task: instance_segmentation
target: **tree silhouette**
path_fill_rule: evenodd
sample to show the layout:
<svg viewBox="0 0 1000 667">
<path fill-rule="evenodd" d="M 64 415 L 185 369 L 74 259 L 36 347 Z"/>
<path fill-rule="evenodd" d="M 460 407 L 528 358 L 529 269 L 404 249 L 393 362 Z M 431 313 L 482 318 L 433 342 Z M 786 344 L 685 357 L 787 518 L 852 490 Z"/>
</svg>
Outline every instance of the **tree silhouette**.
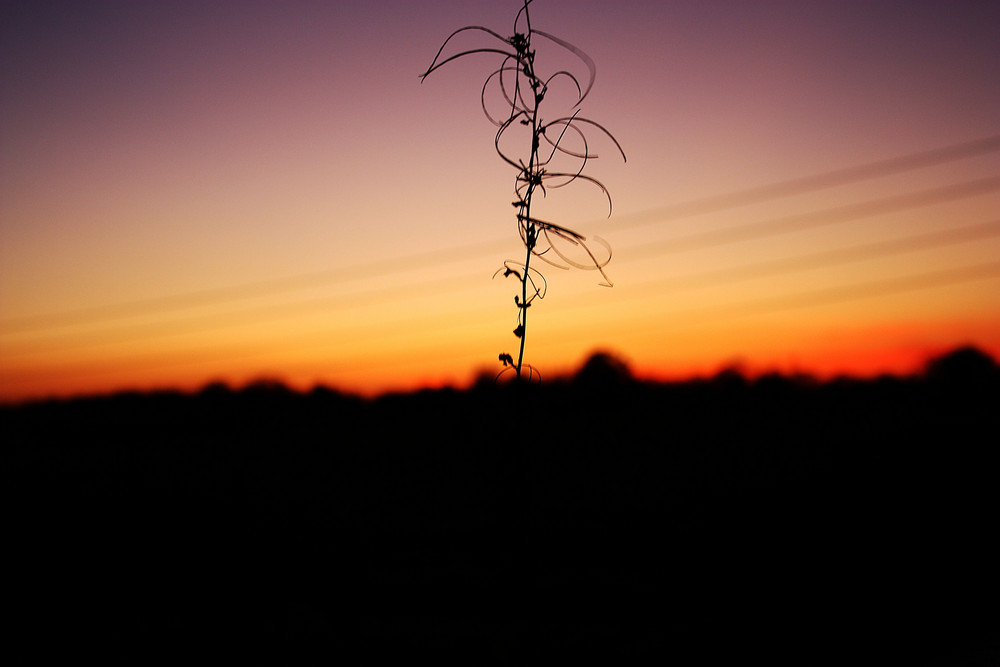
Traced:
<svg viewBox="0 0 1000 667">
<path fill-rule="evenodd" d="M 531 266 L 532 256 L 561 269 L 577 268 L 597 270 L 603 278 L 602 285 L 610 287 L 611 283 L 604 270 L 611 257 L 610 246 L 597 236 L 590 240 L 570 228 L 534 217 L 531 204 L 539 192 L 543 198 L 550 191 L 581 180 L 597 187 L 607 198 L 611 215 L 611 196 L 601 182 L 583 173 L 588 161 L 599 156 L 590 150 L 587 132 L 596 131 L 609 138 L 625 160 L 625 153 L 613 135 L 597 122 L 580 116 L 578 108 L 593 86 L 596 69 L 590 57 L 568 42 L 532 27 L 529 12 L 530 0 L 525 0 L 515 18 L 513 36 L 507 38 L 483 26 L 467 26 L 454 31 L 444 42 L 428 68 L 421 76 L 421 81 L 445 64 L 468 55 L 484 53 L 502 56 L 500 66 L 487 77 L 481 92 L 482 107 L 487 118 L 496 126 L 495 147 L 499 157 L 516 170 L 514 205 L 519 234 L 526 251 L 524 261 L 508 260 L 493 276 L 517 277 L 521 292 L 513 297 L 518 313 L 514 335 L 520 340 L 517 359 L 505 352 L 498 356 L 504 367 L 498 376 L 512 370 L 519 380 L 526 372 L 528 379 L 537 379 L 537 370 L 524 363 L 527 311 L 535 300 L 544 298 L 547 286 L 544 276 Z M 588 70 L 585 82 L 568 70 L 559 70 L 544 77 L 536 68 L 534 38 L 540 38 L 572 54 Z M 572 91 L 571 113 L 547 120 L 540 115 L 541 106 L 556 85 L 566 82 Z M 445 55 L 445 50 L 456 36 L 467 31 L 484 33 L 495 40 L 492 46 L 480 47 Z M 527 129 L 530 149 L 525 153 L 511 152 L 506 135 L 519 128 Z M 491 88 L 499 91 L 507 114 L 503 116 L 491 114 L 486 97 Z M 591 248 L 593 244 L 600 246 L 600 252 Z"/>
</svg>

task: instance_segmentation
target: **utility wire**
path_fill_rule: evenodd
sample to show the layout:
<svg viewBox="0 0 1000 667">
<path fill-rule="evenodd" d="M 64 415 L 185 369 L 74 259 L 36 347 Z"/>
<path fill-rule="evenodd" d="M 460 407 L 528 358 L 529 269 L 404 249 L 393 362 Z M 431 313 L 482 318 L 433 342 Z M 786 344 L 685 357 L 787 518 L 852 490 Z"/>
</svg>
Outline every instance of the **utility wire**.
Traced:
<svg viewBox="0 0 1000 667">
<path fill-rule="evenodd" d="M 657 255 L 694 250 L 763 238 L 907 210 L 990 193 L 1000 190 L 1000 177 L 988 177 L 925 190 L 863 201 L 831 208 L 753 222 L 731 228 L 709 230 L 682 237 L 645 245 L 645 253 Z"/>
<path fill-rule="evenodd" d="M 164 324 L 145 323 L 128 327 L 113 327 L 114 336 L 99 331 L 73 335 L 73 343 L 59 342 L 68 335 L 48 336 L 48 340 L 35 337 L 30 354 L 38 354 L 46 350 L 108 345 L 117 341 L 147 339 L 238 326 L 282 319 L 315 313 L 317 308 L 332 312 L 358 306 L 399 301 L 469 288 L 473 276 L 463 279 L 452 277 L 383 288 L 356 293 L 247 308 L 224 316 L 239 319 L 222 323 L 218 314 L 183 317 Z M 656 244 L 645 245 L 635 251 L 640 255 L 661 255 L 780 234 L 807 228 L 844 222 L 868 216 L 894 212 L 1000 189 L 1000 178 L 988 178 L 786 217 L 753 223 L 734 228 L 709 231 Z M 690 286 L 696 282 L 722 283 L 736 279 L 786 273 L 839 264 L 923 248 L 929 248 L 991 237 L 998 234 L 996 221 L 966 227 L 875 243 L 803 255 L 701 274 L 681 276 L 645 284 L 670 289 L 670 284 Z M 36 325 L 34 331 L 118 318 L 92 318 L 73 321 L 68 319 L 46 326 Z M 148 303 L 138 312 L 159 315 L 174 309 L 148 310 Z M 7 348 L 5 356 L 24 354 Z M 26 332 L 23 328 L 5 334 Z"/>
<path fill-rule="evenodd" d="M 406 285 L 404 288 L 388 287 L 351 294 L 347 296 L 324 297 L 246 308 L 231 312 L 178 317 L 162 322 L 111 325 L 95 331 L 74 332 L 31 338 L 27 349 L 19 350 L 8 345 L 4 352 L 5 358 L 100 346 L 116 345 L 126 342 L 145 341 L 202 332 L 245 327 L 306 316 L 314 316 L 318 312 L 330 314 L 348 309 L 401 301 L 453 291 L 474 289 L 473 277 L 459 278 L 451 277 Z"/>
<path fill-rule="evenodd" d="M 1000 236 L 1000 219 L 989 222 L 876 242 L 758 262 L 735 267 L 686 274 L 636 285 L 637 290 L 650 287 L 656 288 L 659 294 L 666 292 L 712 285 L 722 285 L 745 280 L 783 275 L 887 257 L 904 253 L 937 248 L 976 241 Z"/>
<path fill-rule="evenodd" d="M 876 297 L 942 287 L 1000 277 L 1000 262 L 987 262 L 979 264 L 887 279 L 814 290 L 788 295 L 710 306 L 673 313 L 674 324 L 672 328 L 682 328 L 758 314 L 771 313 L 866 299 Z M 213 354 L 210 349 L 202 347 L 196 351 L 201 354 L 194 361 L 170 363 L 171 367 L 202 364 L 207 357 L 216 362 L 229 359 L 259 356 L 256 352 L 233 354 Z M 102 375 L 100 367 L 89 367 L 76 372 L 60 370 L 60 377 Z M 638 332 L 645 320 L 632 317 L 634 327 L 622 321 L 620 330 Z M 467 326 L 467 321 L 455 321 L 443 325 L 436 319 L 437 324 L 434 328 L 442 330 Z M 575 330 L 559 336 L 560 344 L 584 338 Z M 399 331 L 380 331 L 375 338 L 399 335 Z M 185 351 L 177 351 L 177 356 L 185 357 Z M 375 363 L 365 367 L 377 368 L 381 364 Z M 166 363 L 153 364 L 165 367 Z M 121 363 L 128 358 L 118 358 Z M 425 356 L 424 360 L 435 361 Z"/>
<path fill-rule="evenodd" d="M 657 333 L 727 321 L 754 315 L 771 314 L 875 298 L 1000 278 L 1000 260 L 884 279 L 822 288 L 783 295 L 763 297 L 758 299 L 716 304 L 662 313 L 669 318 L 669 324 L 657 325 Z M 625 338 L 648 332 L 648 317 L 630 316 L 627 321 L 617 321 L 617 328 Z M 586 338 L 581 333 L 573 330 L 559 333 L 558 338 L 563 343 Z"/>
<path fill-rule="evenodd" d="M 412 269 L 419 269 L 468 259 L 467 253 L 495 251 L 497 242 L 483 242 L 458 248 L 440 249 L 412 255 L 284 278 L 188 292 L 48 314 L 36 315 L 0 320 L 0 335 L 71 326 L 97 321 L 121 319 L 253 299 L 309 289 L 320 286 L 400 273 Z"/>
<path fill-rule="evenodd" d="M 68 311 L 0 320 L 0 335 L 75 325 L 87 322 L 125 318 L 274 295 L 365 278 L 390 275 L 411 269 L 419 269 L 493 253 L 503 241 L 498 240 L 427 252 L 285 278 L 189 292 Z M 983 155 L 1000 150 L 999 135 L 782 182 L 679 203 L 632 214 L 616 220 L 616 227 L 636 227 L 782 198 Z M 769 234 L 750 232 L 749 225 L 732 232 L 732 240 L 727 240 L 726 230 L 719 230 L 664 243 L 647 251 L 675 252 L 685 244 L 714 244 L 736 242 L 742 233 L 748 238 L 758 238 Z M 996 189 L 996 179 L 966 182 L 965 186 L 975 190 L 977 182 L 982 194 Z M 850 214 L 853 206 L 855 215 L 875 215 L 879 213 L 862 213 L 856 204 L 840 208 Z M 777 229 L 794 223 L 788 218 L 769 222 Z M 897 196 L 897 205 L 906 206 L 906 197 L 919 198 L 919 194 Z M 948 188 L 942 188 L 936 193 L 945 201 L 949 199 Z M 883 200 L 883 206 L 892 206 L 891 202 Z M 963 196 L 952 190 L 953 197 Z M 876 201 L 866 203 L 877 207 Z"/>
<path fill-rule="evenodd" d="M 905 194 L 875 199 L 832 208 L 750 223 L 736 227 L 706 231 L 657 243 L 645 244 L 632 256 L 656 256 L 757 239 L 921 207 L 994 192 L 1000 189 L 1000 177 L 990 177 Z M 203 305 L 224 303 L 304 289 L 321 275 L 326 279 L 333 276 L 356 278 L 363 275 L 377 275 L 393 262 L 388 260 L 339 270 L 269 282 L 200 292 L 149 300 L 0 323 L 5 330 L 0 335 L 8 335 L 153 314 L 157 315 Z M 295 302 L 278 308 L 299 308 L 299 303 L 334 308 L 349 303 L 357 303 L 361 295 L 382 301 L 410 298 L 422 288 L 439 289 L 444 292 L 458 289 L 459 277 L 409 284 L 405 287 L 392 287 L 348 296 L 326 297 L 305 302 Z M 456 262 L 452 250 L 434 252 L 412 257 L 447 257 Z M 197 321 L 203 318 L 186 318 Z"/>
<path fill-rule="evenodd" d="M 906 172 L 1000 151 L 1000 135 L 981 139 L 872 162 L 782 182 L 682 202 L 631 214 L 623 221 L 620 216 L 616 223 L 616 227 L 638 227 L 775 200 Z"/>
<path fill-rule="evenodd" d="M 836 249 L 753 263 L 731 268 L 685 274 L 664 279 L 637 284 L 631 299 L 653 298 L 668 292 L 736 282 L 750 279 L 790 274 L 911 252 L 977 241 L 1000 236 L 1000 219 L 943 231 L 938 231 Z M 241 311 L 228 314 L 238 319 L 221 322 L 219 317 L 201 316 L 170 322 L 168 327 L 155 324 L 145 324 L 68 337 L 58 336 L 44 340 L 34 339 L 28 352 L 7 351 L 5 356 L 10 357 L 109 345 L 245 326 L 249 323 L 254 324 L 316 314 L 316 308 L 332 312 L 370 303 L 400 301 L 406 298 L 391 287 L 366 292 L 348 300 L 328 297 Z M 423 295 L 428 289 L 468 289 L 468 281 L 455 280 L 439 280 L 408 286 L 408 291 Z M 356 329 L 355 333 L 367 339 L 381 336 L 371 332 L 369 325 L 338 328 L 343 339 L 344 329 Z M 404 324 L 406 332 L 425 331 L 426 323 L 416 327 L 411 319 Z M 578 306 L 562 305 L 563 312 L 588 305 L 590 300 L 582 300 Z M 468 321 L 469 313 L 454 319 Z M 398 334 L 399 328 L 394 328 L 391 334 Z M 432 322 L 439 323 L 440 318 L 434 318 Z M 969 267 L 958 267 L 957 272 Z"/>
</svg>

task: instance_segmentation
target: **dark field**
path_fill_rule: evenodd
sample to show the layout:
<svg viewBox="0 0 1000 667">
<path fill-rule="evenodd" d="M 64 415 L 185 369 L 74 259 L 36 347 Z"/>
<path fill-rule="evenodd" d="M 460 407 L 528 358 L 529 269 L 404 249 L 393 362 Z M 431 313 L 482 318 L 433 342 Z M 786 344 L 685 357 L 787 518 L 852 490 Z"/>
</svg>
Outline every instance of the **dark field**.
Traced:
<svg viewBox="0 0 1000 667">
<path fill-rule="evenodd" d="M 39 656 L 55 650 L 106 657 L 317 655 L 324 663 L 355 654 L 400 658 L 457 656 L 468 664 L 613 657 L 627 664 L 652 656 L 669 665 L 799 664 L 995 665 L 1000 657 L 1000 550 L 997 546 L 1000 374 L 993 360 L 967 348 L 932 363 L 921 377 L 821 383 L 772 376 L 750 382 L 731 372 L 703 381 L 666 385 L 636 383 L 606 358 L 595 358 L 575 379 L 519 389 L 485 384 L 467 391 L 431 391 L 367 401 L 321 389 L 305 395 L 263 383 L 238 391 L 213 386 L 194 396 L 159 392 L 2 408 L 6 634 Z"/>
</svg>

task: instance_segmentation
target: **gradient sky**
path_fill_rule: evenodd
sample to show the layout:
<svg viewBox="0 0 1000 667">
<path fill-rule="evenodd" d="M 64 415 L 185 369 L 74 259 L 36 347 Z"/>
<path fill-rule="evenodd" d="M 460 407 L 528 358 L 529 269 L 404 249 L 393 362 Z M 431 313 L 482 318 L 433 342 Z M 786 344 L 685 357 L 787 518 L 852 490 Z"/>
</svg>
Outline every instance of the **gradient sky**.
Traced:
<svg viewBox="0 0 1000 667">
<path fill-rule="evenodd" d="M 515 173 L 493 152 L 494 131 L 480 109 L 480 88 L 498 61 L 476 54 L 418 80 L 447 34 L 464 25 L 483 25 L 509 36 L 518 1 L 200 2 L 2 2 L 0 37 L 0 400 L 154 387 L 195 388 L 215 379 L 238 384 L 263 375 L 304 387 L 320 382 L 362 393 L 468 381 L 479 371 L 497 372 L 499 352 L 516 354 L 514 280 L 490 279 L 503 260 L 521 257 L 511 201 Z M 1000 4 L 994 2 L 633 2 L 535 0 L 532 25 L 581 47 L 597 63 L 597 80 L 581 111 L 613 132 L 629 156 L 625 164 L 595 135 L 589 173 L 607 185 L 615 204 L 610 220 L 599 191 L 583 185 L 552 191 L 542 206 L 548 219 L 606 239 L 614 249 L 608 290 L 594 272 L 546 268 L 549 296 L 531 309 L 525 358 L 548 376 L 571 370 L 596 348 L 618 353 L 643 377 L 680 377 L 738 363 L 747 369 L 861 374 L 913 371 L 928 356 L 970 342 L 1000 356 Z M 538 70 L 562 62 L 539 42 Z M 497 45 L 471 33 L 459 46 Z"/>
</svg>

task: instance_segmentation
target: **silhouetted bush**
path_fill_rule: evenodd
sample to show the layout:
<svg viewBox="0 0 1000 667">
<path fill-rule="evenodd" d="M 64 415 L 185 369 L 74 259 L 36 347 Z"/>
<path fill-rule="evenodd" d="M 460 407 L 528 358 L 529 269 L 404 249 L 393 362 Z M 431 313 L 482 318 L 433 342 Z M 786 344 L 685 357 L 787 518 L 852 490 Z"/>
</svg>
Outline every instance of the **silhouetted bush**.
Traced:
<svg viewBox="0 0 1000 667">
<path fill-rule="evenodd" d="M 609 388 L 619 387 L 632 381 L 632 374 L 626 362 L 611 353 L 603 352 L 596 352 L 589 357 L 575 376 L 575 383 L 580 386 L 590 388 Z"/>
<path fill-rule="evenodd" d="M 992 358 L 980 350 L 974 347 L 963 347 L 931 360 L 927 365 L 926 376 L 932 382 L 953 388 L 961 388 L 972 390 L 988 387 L 991 383 L 995 384 L 1000 374 L 1000 368 Z"/>
</svg>

